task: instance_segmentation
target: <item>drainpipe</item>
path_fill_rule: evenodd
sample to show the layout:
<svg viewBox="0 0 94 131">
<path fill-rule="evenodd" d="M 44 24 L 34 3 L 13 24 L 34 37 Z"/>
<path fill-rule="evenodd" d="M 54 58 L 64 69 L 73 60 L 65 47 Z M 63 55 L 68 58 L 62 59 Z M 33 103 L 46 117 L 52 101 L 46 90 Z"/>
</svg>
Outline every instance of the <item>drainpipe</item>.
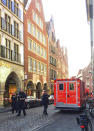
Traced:
<svg viewBox="0 0 94 131">
<path fill-rule="evenodd" d="M 93 38 L 93 0 L 90 0 L 89 6 L 89 10 L 90 22 L 90 32 L 91 46 L 91 66 L 92 80 L 93 94 L 93 98 L 94 96 L 94 51 Z"/>
</svg>

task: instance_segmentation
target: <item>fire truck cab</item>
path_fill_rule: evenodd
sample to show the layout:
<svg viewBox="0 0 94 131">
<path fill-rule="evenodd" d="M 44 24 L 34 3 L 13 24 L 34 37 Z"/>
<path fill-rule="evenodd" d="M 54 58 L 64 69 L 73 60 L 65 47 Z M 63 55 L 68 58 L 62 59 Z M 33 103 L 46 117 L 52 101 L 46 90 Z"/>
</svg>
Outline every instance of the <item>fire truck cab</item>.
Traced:
<svg viewBox="0 0 94 131">
<path fill-rule="evenodd" d="M 54 81 L 54 105 L 56 109 L 64 110 L 68 109 L 69 110 L 80 110 L 81 108 L 85 108 L 85 88 L 84 84 L 85 86 L 84 82 L 79 79 L 57 79 L 55 80 Z"/>
</svg>

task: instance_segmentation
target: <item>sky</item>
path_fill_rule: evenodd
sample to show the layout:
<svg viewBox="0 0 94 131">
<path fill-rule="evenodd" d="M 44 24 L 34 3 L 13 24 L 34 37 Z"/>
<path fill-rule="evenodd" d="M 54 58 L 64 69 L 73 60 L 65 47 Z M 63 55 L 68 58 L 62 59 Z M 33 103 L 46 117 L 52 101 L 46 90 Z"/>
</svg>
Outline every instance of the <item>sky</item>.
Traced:
<svg viewBox="0 0 94 131">
<path fill-rule="evenodd" d="M 50 19 L 52 15 L 54 20 L 54 25 L 55 29 L 56 39 L 59 39 L 60 41 L 60 45 L 66 47 L 67 47 L 68 53 L 68 61 L 69 73 L 69 77 L 74 76 L 76 76 L 79 70 L 84 68 L 90 63 L 91 55 L 90 38 L 90 26 L 88 22 L 87 23 L 86 5 L 85 0 L 42 0 L 43 4 L 44 13 L 45 17 L 46 22 L 47 21 L 51 20 Z"/>
</svg>

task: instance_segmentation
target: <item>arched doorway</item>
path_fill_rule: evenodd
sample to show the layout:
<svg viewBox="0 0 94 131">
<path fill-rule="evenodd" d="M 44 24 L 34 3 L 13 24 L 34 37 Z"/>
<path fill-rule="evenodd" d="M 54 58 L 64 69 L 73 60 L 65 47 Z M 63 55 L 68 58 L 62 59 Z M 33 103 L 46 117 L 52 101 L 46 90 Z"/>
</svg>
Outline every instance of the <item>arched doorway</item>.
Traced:
<svg viewBox="0 0 94 131">
<path fill-rule="evenodd" d="M 34 85 L 32 81 L 29 81 L 27 85 L 27 95 L 30 96 L 34 96 Z"/>
<path fill-rule="evenodd" d="M 47 90 L 47 83 L 44 83 L 43 90 Z"/>
<path fill-rule="evenodd" d="M 40 99 L 41 98 L 42 90 L 41 83 L 39 81 L 36 86 L 36 98 Z"/>
<path fill-rule="evenodd" d="M 7 98 L 11 98 L 12 94 L 16 92 L 18 92 L 21 87 L 21 84 L 19 79 L 16 73 L 14 72 L 12 72 L 12 74 L 11 72 L 7 78 L 6 82 L 5 83 L 5 87 L 4 98 L 7 97 Z M 4 101 L 4 105 L 7 105 L 8 104 L 7 100 L 5 103 Z"/>
</svg>

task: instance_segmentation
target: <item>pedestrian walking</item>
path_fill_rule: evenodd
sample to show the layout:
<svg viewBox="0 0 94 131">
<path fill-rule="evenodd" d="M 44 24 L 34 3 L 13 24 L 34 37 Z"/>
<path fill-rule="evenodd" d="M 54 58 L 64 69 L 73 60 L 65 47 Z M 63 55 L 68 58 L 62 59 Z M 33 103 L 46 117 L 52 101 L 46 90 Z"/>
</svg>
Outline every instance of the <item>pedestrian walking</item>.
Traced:
<svg viewBox="0 0 94 131">
<path fill-rule="evenodd" d="M 12 114 L 14 114 L 14 112 L 16 109 L 16 103 L 17 99 L 16 98 L 16 94 L 14 94 L 16 93 L 12 94 L 11 100 L 12 100 L 11 104 L 12 110 Z"/>
<path fill-rule="evenodd" d="M 44 107 L 43 113 L 44 115 L 48 115 L 47 110 L 49 102 L 49 97 L 48 99 L 49 96 L 45 90 L 43 90 L 42 95 L 43 93 L 42 98 L 42 103 Z"/>
<path fill-rule="evenodd" d="M 20 116 L 21 114 L 21 110 L 23 110 L 23 113 L 25 117 L 26 115 L 25 106 L 26 108 L 25 103 L 26 95 L 23 90 L 22 88 L 20 92 L 19 92 L 18 105 L 18 115 L 16 116 Z"/>
</svg>

